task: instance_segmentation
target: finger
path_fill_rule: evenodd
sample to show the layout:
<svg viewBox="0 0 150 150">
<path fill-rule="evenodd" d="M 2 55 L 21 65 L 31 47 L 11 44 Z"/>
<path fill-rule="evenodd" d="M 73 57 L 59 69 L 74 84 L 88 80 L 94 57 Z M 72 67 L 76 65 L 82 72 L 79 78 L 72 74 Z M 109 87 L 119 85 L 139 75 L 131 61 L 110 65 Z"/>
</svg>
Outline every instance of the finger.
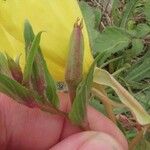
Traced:
<svg viewBox="0 0 150 150">
<path fill-rule="evenodd" d="M 87 108 L 87 119 L 89 124 L 89 128 L 94 131 L 97 131 L 104 132 L 114 137 L 125 149 L 126 150 L 128 149 L 128 145 L 127 141 L 124 136 L 122 132 L 120 130 L 111 120 L 106 117 L 101 113 L 94 109 L 93 107 L 89 106 Z M 79 128 L 75 128 L 72 124 L 71 122 L 66 119 L 64 123 L 64 127 L 60 138 L 63 139 L 76 132 L 80 131 Z M 70 103 L 68 101 L 67 109 L 66 107 L 67 111 L 69 111 L 70 107 Z"/>
<path fill-rule="evenodd" d="M 53 147 L 49 149 L 51 150 L 92 150 L 90 149 L 99 150 L 123 150 L 123 149 L 120 144 L 109 135 L 104 133 L 89 131 L 85 131 L 87 132 L 83 132 L 75 134 L 71 136 L 70 136 L 62 141 Z"/>
<path fill-rule="evenodd" d="M 2 139 L 6 141 L 5 143 L 7 143 L 11 148 L 11 146 L 15 147 L 15 145 L 24 147 L 24 146 L 28 148 L 28 149 L 34 146 L 36 150 L 36 147 L 43 149 L 44 147 L 48 147 L 53 145 L 55 144 L 60 140 L 74 133 L 81 131 L 79 128 L 71 124 L 68 120 L 64 122 L 64 118 L 63 118 L 59 116 L 46 113 L 41 111 L 37 109 L 31 109 L 26 107 L 22 105 L 20 105 L 14 102 L 9 98 L 3 95 L 2 96 L 0 102 L 0 110 L 3 117 L 1 117 L 0 121 L 5 122 L 5 128 L 3 124 L 3 131 L 0 126 L 0 131 L 2 130 L 3 132 L 3 137 Z M 88 109 L 87 117 L 88 115 L 89 124 L 91 128 L 91 130 L 103 131 L 109 134 L 112 134 L 125 147 L 127 147 L 127 143 L 125 139 L 122 135 L 121 133 L 115 125 L 100 113 L 90 107 Z M 69 107 L 68 99 L 68 95 L 66 94 L 61 94 L 61 108 L 63 111 L 67 111 L 70 106 Z M 5 136 L 5 133 L 7 129 L 7 136 Z M 11 126 L 9 125 L 10 123 L 11 121 Z M 1 133 L 0 138 L 2 137 Z M 18 141 L 19 145 L 17 143 Z M 7 144 L 2 144 L 5 145 Z"/>
<path fill-rule="evenodd" d="M 63 123 L 64 119 L 61 117 L 57 115 L 52 115 L 48 113 L 43 112 L 38 109 L 31 109 L 25 106 L 18 104 L 8 97 L 2 94 L 0 96 L 0 145 L 1 149 L 5 149 L 6 146 L 8 150 L 9 149 L 22 149 L 20 150 L 27 149 L 36 149 L 40 150 L 47 149 L 51 146 L 57 143 L 59 139 L 63 125 Z"/>
<path fill-rule="evenodd" d="M 128 145 L 127 140 L 126 140 L 124 135 L 123 134 L 117 126 L 117 125 L 113 123 L 110 119 L 107 118 L 102 114 L 97 111 L 93 108 L 92 107 L 88 107 L 87 116 L 89 124 L 89 127 L 94 131 L 98 131 L 106 133 L 110 135 L 118 141 L 122 146 L 126 150 L 128 150 Z"/>
</svg>

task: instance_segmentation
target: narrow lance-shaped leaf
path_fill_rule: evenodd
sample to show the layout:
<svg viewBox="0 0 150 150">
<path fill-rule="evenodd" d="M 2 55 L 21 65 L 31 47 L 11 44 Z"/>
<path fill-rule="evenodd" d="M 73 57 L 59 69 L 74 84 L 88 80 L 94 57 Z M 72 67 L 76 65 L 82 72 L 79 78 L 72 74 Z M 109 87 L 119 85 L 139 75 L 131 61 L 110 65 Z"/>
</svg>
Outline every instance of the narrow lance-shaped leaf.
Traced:
<svg viewBox="0 0 150 150">
<path fill-rule="evenodd" d="M 50 102 L 54 105 L 52 106 L 58 107 L 59 101 L 58 97 L 55 83 L 51 75 L 48 70 L 47 66 L 41 51 L 40 47 L 38 45 L 38 49 L 36 55 L 35 54 L 32 70 L 32 76 L 31 81 L 33 85 L 33 88 L 41 95 L 46 95 L 49 101 Z M 33 40 L 35 37 L 31 24 L 27 21 L 25 23 L 24 35 L 26 46 L 26 50 L 27 56 L 30 51 L 31 44 L 33 41 Z"/>
<path fill-rule="evenodd" d="M 85 116 L 86 118 L 86 107 L 87 101 L 89 97 L 89 89 L 90 89 L 93 77 L 94 65 L 92 65 L 92 66 L 86 78 L 86 79 L 83 80 L 79 85 L 77 89 L 76 94 L 72 107 L 70 114 L 69 112 L 69 117 L 73 123 L 78 124 L 84 123 L 83 122 L 84 120 L 86 124 Z"/>
<path fill-rule="evenodd" d="M 11 73 L 9 69 L 7 60 L 4 54 L 0 52 L 0 73 L 6 75 L 11 78 L 12 78 L 12 77 Z"/>
<path fill-rule="evenodd" d="M 55 82 L 52 77 L 48 70 L 45 60 L 43 60 L 44 62 L 45 77 L 46 81 L 46 94 L 48 98 L 48 99 L 52 104 L 53 106 L 58 107 L 59 105 L 59 99 L 57 93 L 56 85 Z"/>
<path fill-rule="evenodd" d="M 126 27 L 127 23 L 128 22 L 130 17 L 131 17 L 131 15 L 133 12 L 137 3 L 139 0 L 131 0 L 126 4 L 126 8 L 121 19 L 121 21 L 120 26 L 124 28 Z"/>
<path fill-rule="evenodd" d="M 35 38 L 34 39 L 32 43 L 31 48 L 28 54 L 26 62 L 27 62 L 25 65 L 24 73 L 23 80 L 24 84 L 28 84 L 30 80 L 32 72 L 33 63 L 36 55 L 38 51 L 40 40 L 42 32 L 39 32 Z"/>
<path fill-rule="evenodd" d="M 41 55 L 39 53 L 39 48 L 38 50 L 34 60 L 32 69 L 31 82 L 34 90 L 35 89 L 40 95 L 44 95 L 44 86 L 45 88 L 44 77 L 45 75 L 44 74 L 43 63 L 42 65 Z M 30 24 L 28 20 L 26 20 L 24 26 L 24 36 L 25 42 L 26 54 L 27 56 L 30 51 L 30 48 L 35 36 L 31 25 Z"/>
<path fill-rule="evenodd" d="M 115 80 L 112 75 L 111 75 L 106 71 L 102 69 L 96 68 L 94 74 L 94 76 L 93 81 L 98 84 L 103 85 L 109 86 L 114 89 L 114 90 L 117 94 L 122 102 L 123 103 L 132 111 L 135 116 L 137 120 L 141 125 L 145 125 L 150 124 L 150 116 L 144 109 L 136 99 L 124 88 L 120 85 L 120 83 Z"/>
<path fill-rule="evenodd" d="M 145 1 L 144 9 L 144 13 L 148 22 L 150 22 L 150 1 L 148 0 Z"/>
<path fill-rule="evenodd" d="M 6 54 L 8 63 L 8 66 L 11 72 L 12 77 L 17 81 L 17 82 L 22 83 L 23 77 L 22 71 L 20 65 L 15 62 L 8 54 Z"/>
<path fill-rule="evenodd" d="M 59 104 L 59 99 L 57 94 L 57 90 L 55 82 L 52 77 L 49 71 L 45 60 L 43 56 L 40 48 L 39 47 L 38 54 L 38 60 L 39 58 L 41 62 L 40 64 L 42 68 L 41 69 L 40 67 L 38 71 L 43 70 L 44 72 L 44 78 L 43 76 L 39 76 L 42 77 L 43 80 L 41 80 L 41 83 L 44 79 L 44 81 L 43 85 L 45 83 L 44 87 L 43 87 L 49 102 L 55 107 L 58 108 Z M 34 72 L 36 76 L 37 71 L 36 74 L 35 72 Z M 40 88 L 42 88 L 41 86 Z"/>
<path fill-rule="evenodd" d="M 7 95 L 21 103 L 26 104 L 28 104 L 25 102 L 31 102 L 35 100 L 39 100 L 39 97 L 34 93 L 28 89 L 26 88 L 16 81 L 12 79 L 11 79 L 5 75 L 4 75 L 0 73 L 0 92 L 1 92 Z"/>
<path fill-rule="evenodd" d="M 139 81 L 145 78 L 149 78 L 150 76 L 150 64 L 149 66 L 150 62 L 149 64 L 150 60 L 150 56 L 149 58 L 145 58 L 141 64 L 135 65 L 129 70 L 127 76 L 124 78 L 128 81 Z"/>
<path fill-rule="evenodd" d="M 31 47 L 31 45 L 35 37 L 32 27 L 27 19 L 24 24 L 24 34 L 25 46 L 26 54 L 26 58 L 27 60 L 27 56 L 29 51 Z"/>
</svg>

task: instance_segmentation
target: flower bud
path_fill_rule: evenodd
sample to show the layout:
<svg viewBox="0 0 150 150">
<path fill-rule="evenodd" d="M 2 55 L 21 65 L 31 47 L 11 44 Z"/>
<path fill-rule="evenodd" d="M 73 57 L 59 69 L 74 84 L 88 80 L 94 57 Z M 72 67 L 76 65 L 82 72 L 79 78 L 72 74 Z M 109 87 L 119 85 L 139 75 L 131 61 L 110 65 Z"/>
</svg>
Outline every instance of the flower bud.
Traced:
<svg viewBox="0 0 150 150">
<path fill-rule="evenodd" d="M 84 47 L 84 43 L 82 31 L 83 26 L 83 22 L 81 21 L 79 24 L 79 18 L 74 25 L 74 27 L 70 40 L 70 45 L 67 64 L 65 75 L 65 79 L 69 89 L 69 91 L 71 95 L 71 99 L 75 97 L 75 92 L 78 85 L 82 79 L 83 69 L 83 65 Z"/>
</svg>

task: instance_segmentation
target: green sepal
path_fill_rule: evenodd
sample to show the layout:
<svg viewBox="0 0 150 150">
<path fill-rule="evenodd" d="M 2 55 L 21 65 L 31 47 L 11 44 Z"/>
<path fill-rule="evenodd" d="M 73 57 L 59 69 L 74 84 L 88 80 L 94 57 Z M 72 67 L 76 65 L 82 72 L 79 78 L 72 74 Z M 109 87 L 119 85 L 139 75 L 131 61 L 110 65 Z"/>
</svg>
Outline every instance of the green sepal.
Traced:
<svg viewBox="0 0 150 150">
<path fill-rule="evenodd" d="M 71 121 L 75 124 L 79 124 L 77 125 L 83 124 L 83 122 L 86 122 L 86 105 L 90 95 L 90 91 L 93 80 L 93 75 L 95 67 L 95 66 L 97 62 L 98 61 L 102 59 L 106 52 L 104 53 L 102 53 L 97 56 L 91 66 L 87 75 L 85 79 L 82 80 L 80 84 L 79 84 L 77 89 L 76 91 L 76 95 L 70 112 L 69 113 L 69 117 Z"/>
<path fill-rule="evenodd" d="M 128 22 L 130 18 L 136 7 L 136 5 L 139 0 L 130 0 L 126 5 L 125 9 L 121 18 L 120 23 L 120 27 L 125 28 L 126 28 Z"/>
<path fill-rule="evenodd" d="M 93 64 L 90 69 L 85 79 L 83 80 L 82 81 L 79 85 L 76 91 L 76 95 L 73 103 L 72 108 L 69 114 L 69 117 L 72 122 L 76 124 L 80 124 L 84 122 L 82 121 L 85 121 L 86 113 L 86 106 L 89 96 L 90 89 L 92 82 L 93 78 L 93 74 L 95 66 L 94 64 Z"/>
</svg>

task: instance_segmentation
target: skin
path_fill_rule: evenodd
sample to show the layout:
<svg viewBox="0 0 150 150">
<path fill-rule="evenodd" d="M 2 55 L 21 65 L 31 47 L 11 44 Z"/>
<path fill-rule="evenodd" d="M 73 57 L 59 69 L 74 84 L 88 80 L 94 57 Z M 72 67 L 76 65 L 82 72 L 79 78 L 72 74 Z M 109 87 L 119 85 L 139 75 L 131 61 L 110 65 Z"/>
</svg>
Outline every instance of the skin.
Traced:
<svg viewBox="0 0 150 150">
<path fill-rule="evenodd" d="M 87 119 L 89 123 L 90 131 L 83 131 L 78 127 L 72 124 L 66 119 L 60 116 L 44 112 L 43 112 L 37 108 L 29 108 L 17 103 L 10 98 L 3 94 L 0 94 L 0 149 L 3 150 L 49 150 L 92 150 L 90 149 L 97 150 L 101 149 L 110 150 L 127 150 L 128 148 L 127 142 L 123 135 L 120 131 L 111 121 L 91 107 L 89 105 L 87 108 Z M 61 104 L 60 109 L 64 111 L 69 111 L 70 105 L 68 95 L 69 94 L 61 93 L 59 95 L 61 100 Z"/>
</svg>

